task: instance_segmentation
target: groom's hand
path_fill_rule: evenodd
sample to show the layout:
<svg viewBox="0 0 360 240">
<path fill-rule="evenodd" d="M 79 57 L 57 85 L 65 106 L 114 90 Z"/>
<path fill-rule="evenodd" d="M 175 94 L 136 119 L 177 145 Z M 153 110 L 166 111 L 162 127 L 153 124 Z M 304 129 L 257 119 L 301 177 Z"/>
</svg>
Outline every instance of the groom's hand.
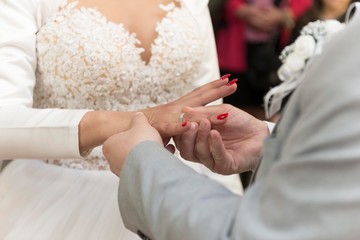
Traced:
<svg viewBox="0 0 360 240">
<path fill-rule="evenodd" d="M 263 143 L 263 139 L 269 135 L 266 123 L 257 119 L 243 111 L 228 104 L 193 108 L 184 108 L 185 115 L 185 119 L 191 123 L 190 129 L 185 133 L 174 138 L 177 147 L 180 151 L 181 156 L 185 159 L 203 164 L 211 170 L 221 174 L 229 174 L 238 173 L 254 169 L 261 154 Z"/>
<path fill-rule="evenodd" d="M 116 134 L 112 136 L 105 141 L 103 145 L 103 152 L 105 157 L 109 163 L 111 171 L 117 175 L 119 175 L 126 159 L 131 150 L 137 145 L 142 142 L 147 141 L 154 141 L 163 144 L 162 138 L 156 129 L 151 126 L 143 113 L 136 113 L 132 119 L 131 126 L 129 130 Z"/>
</svg>

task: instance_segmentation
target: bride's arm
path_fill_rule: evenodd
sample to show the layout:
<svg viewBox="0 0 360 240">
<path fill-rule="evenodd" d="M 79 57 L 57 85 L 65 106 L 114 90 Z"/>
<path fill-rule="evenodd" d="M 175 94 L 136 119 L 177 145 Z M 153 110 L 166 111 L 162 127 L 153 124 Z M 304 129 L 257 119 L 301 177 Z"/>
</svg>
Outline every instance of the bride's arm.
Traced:
<svg viewBox="0 0 360 240">
<path fill-rule="evenodd" d="M 36 34 L 41 26 L 41 21 L 43 14 L 40 14 L 40 1 L 34 0 L 15 0 L 13 1 L 0 1 L 0 27 L 1 31 L 0 38 L 0 159 L 24 157 L 28 158 L 49 157 L 76 157 L 80 156 L 79 152 L 78 129 L 78 122 L 88 110 L 71 110 L 49 109 L 40 110 L 31 108 L 33 103 L 33 92 L 36 81 L 35 75 L 36 65 Z"/>
<path fill-rule="evenodd" d="M 96 111 L 63 109 L 35 109 L 19 105 L 5 106 L 0 107 L 0 159 L 25 158 L 64 158 L 77 157 L 96 146 L 100 145 L 110 136 L 129 128 L 130 120 L 135 112 Z M 181 110 L 184 106 L 197 106 L 204 105 L 217 99 L 232 93 L 236 90 L 236 85 L 227 86 L 227 80 L 217 80 L 194 90 L 183 97 L 173 102 L 163 105 L 143 110 L 152 125 L 157 127 L 163 137 L 174 135 L 186 130 L 189 126 L 183 126 L 178 120 Z M 4 102 L 0 97 L 0 103 Z"/>
<path fill-rule="evenodd" d="M 179 121 L 179 117 L 184 106 L 202 106 L 233 93 L 236 89 L 236 85 L 227 86 L 228 80 L 218 79 L 193 90 L 182 97 L 172 102 L 152 108 L 141 110 L 147 117 L 152 125 L 157 128 L 163 138 L 165 137 L 169 137 L 183 133 L 189 126 L 184 126 Z M 106 139 L 112 135 L 129 128 L 132 116 L 136 112 L 124 112 L 102 111 L 87 112 L 79 124 L 79 132 L 80 150 L 85 151 L 102 144 Z"/>
<path fill-rule="evenodd" d="M 37 109 L 16 105 L 5 107 L 0 107 L 0 160 L 7 159 L 22 158 L 31 159 L 54 158 L 77 158 L 81 157 L 79 149 L 78 124 L 81 120 L 88 110 Z"/>
</svg>

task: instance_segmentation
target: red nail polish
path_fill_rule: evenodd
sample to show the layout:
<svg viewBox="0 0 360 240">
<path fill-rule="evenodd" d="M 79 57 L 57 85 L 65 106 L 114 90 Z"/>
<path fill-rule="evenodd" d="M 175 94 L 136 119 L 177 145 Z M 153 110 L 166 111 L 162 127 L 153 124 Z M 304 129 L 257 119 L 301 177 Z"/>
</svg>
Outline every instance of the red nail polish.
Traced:
<svg viewBox="0 0 360 240">
<path fill-rule="evenodd" d="M 223 120 L 227 118 L 228 117 L 228 113 L 223 113 L 225 114 L 221 114 L 217 116 L 218 121 L 219 120 Z"/>
<path fill-rule="evenodd" d="M 234 79 L 227 84 L 227 86 L 230 86 L 234 84 L 238 81 L 238 78 L 236 78 Z"/>
<path fill-rule="evenodd" d="M 182 127 L 185 127 L 187 125 L 187 121 L 186 121 L 182 123 Z"/>
<path fill-rule="evenodd" d="M 222 78 L 219 79 L 224 80 L 231 76 L 231 74 L 226 74 L 220 77 Z"/>
</svg>

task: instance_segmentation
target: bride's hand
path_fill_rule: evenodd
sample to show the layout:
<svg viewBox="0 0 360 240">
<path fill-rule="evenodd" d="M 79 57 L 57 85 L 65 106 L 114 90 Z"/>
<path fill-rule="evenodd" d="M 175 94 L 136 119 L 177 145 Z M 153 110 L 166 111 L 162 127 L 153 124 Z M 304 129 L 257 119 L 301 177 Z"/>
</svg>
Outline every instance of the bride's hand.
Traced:
<svg viewBox="0 0 360 240">
<path fill-rule="evenodd" d="M 183 124 L 179 121 L 181 110 L 184 106 L 188 106 L 192 107 L 201 106 L 231 94 L 236 90 L 236 84 L 229 84 L 235 81 L 228 83 L 229 79 L 225 78 L 224 80 L 216 80 L 194 90 L 182 97 L 170 103 L 155 107 L 142 110 L 143 112 L 149 120 L 150 124 L 156 128 L 163 138 L 165 145 L 171 136 L 180 134 L 188 130 L 189 125 Z M 131 119 L 135 112 L 127 111 L 88 111 L 83 117 L 79 123 L 79 148 L 80 152 L 85 154 L 91 149 L 102 144 L 106 139 L 114 134 L 127 130 L 130 126 Z"/>
<path fill-rule="evenodd" d="M 182 108 L 186 106 L 193 107 L 203 106 L 207 104 L 229 95 L 235 92 L 237 87 L 236 82 L 237 80 L 235 79 L 229 82 L 228 78 L 221 78 L 218 80 L 216 80 L 197 88 L 180 98 L 172 102 L 152 108 L 141 111 L 146 115 L 149 120 L 150 124 L 156 128 L 159 132 L 163 138 L 167 138 L 176 135 L 180 134 L 187 130 L 189 126 L 180 123 L 179 120 Z"/>
</svg>

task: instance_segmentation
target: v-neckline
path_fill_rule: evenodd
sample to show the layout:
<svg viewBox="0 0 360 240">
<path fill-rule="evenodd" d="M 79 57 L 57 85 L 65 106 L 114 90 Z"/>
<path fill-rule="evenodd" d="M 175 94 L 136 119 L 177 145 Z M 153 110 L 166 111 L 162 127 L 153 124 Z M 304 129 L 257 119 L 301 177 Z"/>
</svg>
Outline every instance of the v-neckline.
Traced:
<svg viewBox="0 0 360 240">
<path fill-rule="evenodd" d="M 78 1 L 74 1 L 69 3 L 65 0 L 59 12 L 63 9 L 68 9 L 73 10 L 81 12 L 85 10 L 89 12 L 93 11 L 94 12 L 104 19 L 106 24 L 115 26 L 121 29 L 129 38 L 133 38 L 134 42 L 133 44 L 134 48 L 141 51 L 137 52 L 139 60 L 145 67 L 150 66 L 153 58 L 154 54 L 153 50 L 157 43 L 161 37 L 158 31 L 158 27 L 162 25 L 164 21 L 166 21 L 175 10 L 182 7 L 177 6 L 172 2 L 168 4 L 164 5 L 160 4 L 159 8 L 166 12 L 163 18 L 159 20 L 156 24 L 154 29 L 156 36 L 152 41 L 150 45 L 150 49 L 149 50 L 150 56 L 148 60 L 143 59 L 142 55 L 140 54 L 146 50 L 142 47 L 137 46 L 137 43 L 141 43 L 141 40 L 137 38 L 138 34 L 135 32 L 131 32 L 125 27 L 123 23 L 117 23 L 108 19 L 107 16 L 95 7 L 90 7 L 82 6 L 78 8 L 76 6 L 78 3 Z M 173 5 L 174 5 L 169 8 L 169 5 Z"/>
</svg>

